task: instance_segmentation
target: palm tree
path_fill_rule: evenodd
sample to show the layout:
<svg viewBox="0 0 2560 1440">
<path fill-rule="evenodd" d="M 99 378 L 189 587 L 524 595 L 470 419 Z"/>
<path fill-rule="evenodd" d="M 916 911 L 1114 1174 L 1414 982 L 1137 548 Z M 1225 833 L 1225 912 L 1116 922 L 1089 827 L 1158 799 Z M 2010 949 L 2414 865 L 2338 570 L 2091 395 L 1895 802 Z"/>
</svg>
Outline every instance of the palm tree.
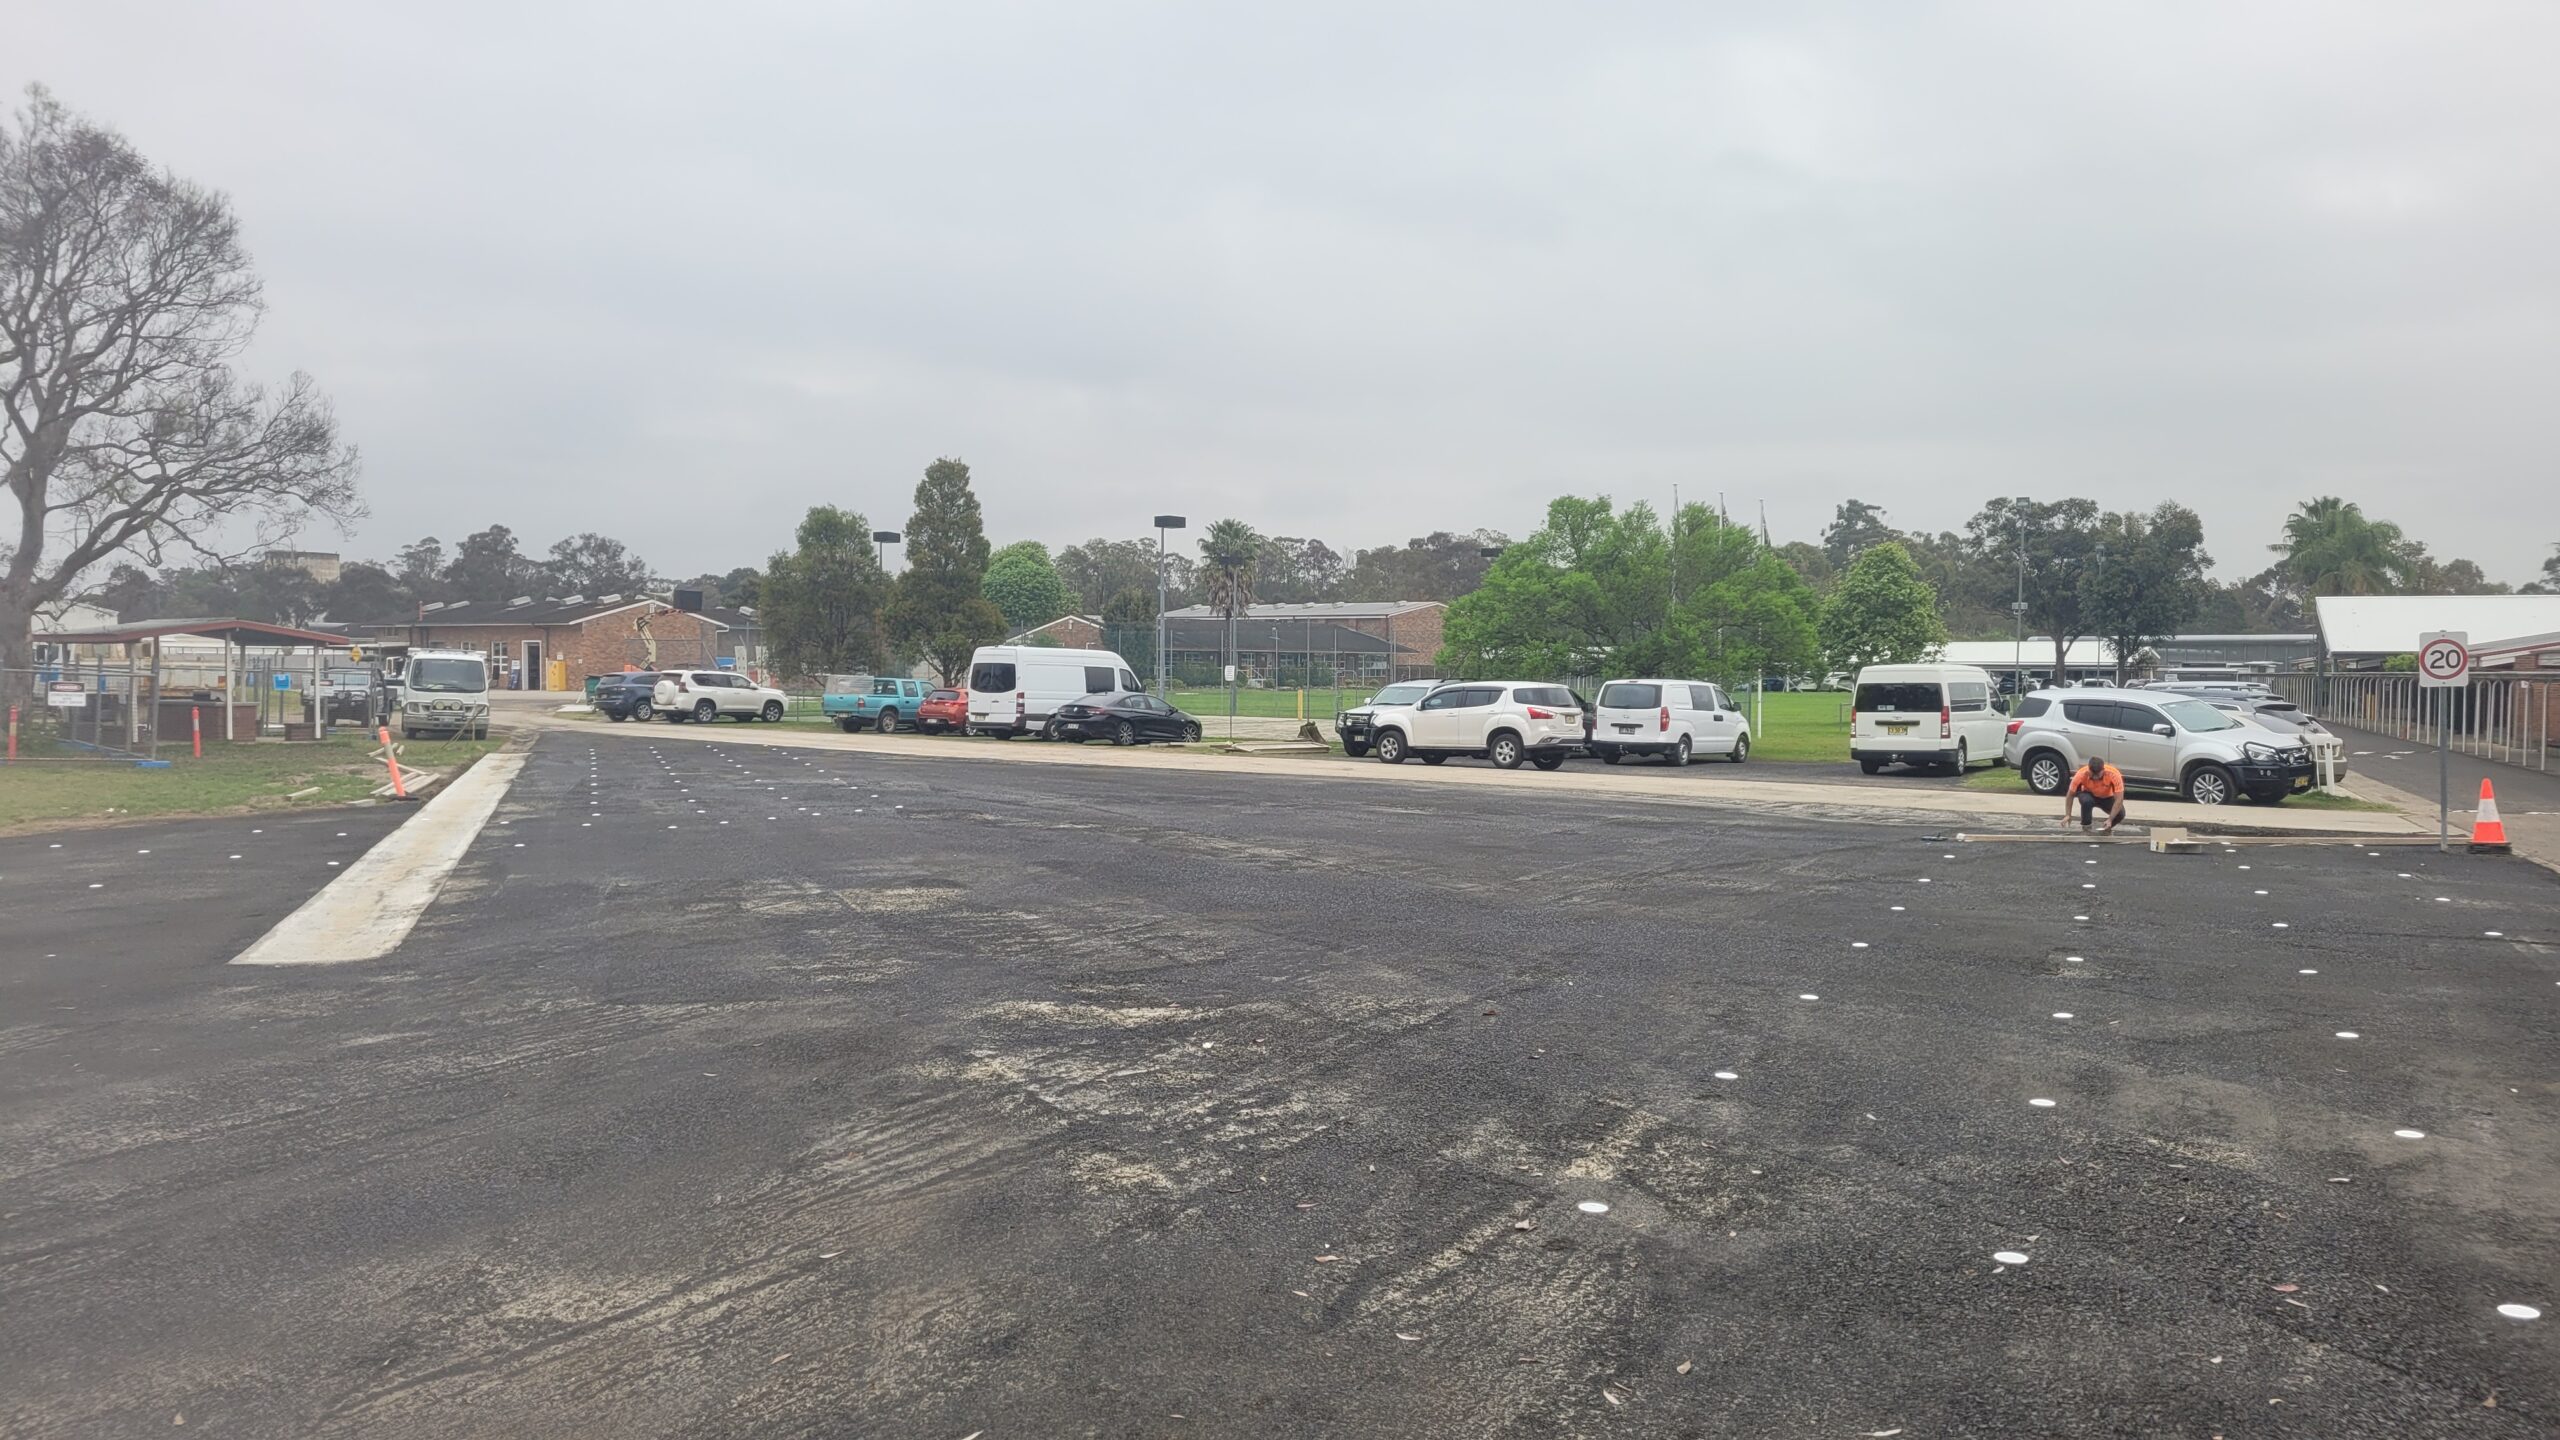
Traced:
<svg viewBox="0 0 2560 1440">
<path fill-rule="evenodd" d="M 2285 523 L 2285 540 L 2269 548 L 2284 556 L 2283 568 L 2304 593 L 2312 595 L 2374 595 L 2395 593 L 2406 587 L 2412 569 L 2409 545 L 2397 525 L 2367 519 L 2358 506 L 2335 497 L 2319 497 L 2301 504 Z"/>
<path fill-rule="evenodd" d="M 1264 544 L 1263 537 L 1244 521 L 1224 518 L 1207 527 L 1199 544 L 1208 573 L 1208 600 L 1227 620 L 1228 663 L 1234 663 L 1234 635 L 1237 619 L 1251 605 L 1254 571 Z"/>
</svg>

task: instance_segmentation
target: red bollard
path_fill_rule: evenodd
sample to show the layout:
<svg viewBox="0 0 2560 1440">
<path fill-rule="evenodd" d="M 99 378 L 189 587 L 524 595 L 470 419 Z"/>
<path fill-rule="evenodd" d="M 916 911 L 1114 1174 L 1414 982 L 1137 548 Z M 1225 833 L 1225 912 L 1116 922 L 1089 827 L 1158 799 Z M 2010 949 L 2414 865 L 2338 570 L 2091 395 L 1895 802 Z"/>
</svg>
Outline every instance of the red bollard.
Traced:
<svg viewBox="0 0 2560 1440">
<path fill-rule="evenodd" d="M 191 708 L 191 731 L 193 758 L 202 759 L 201 706 Z"/>
</svg>

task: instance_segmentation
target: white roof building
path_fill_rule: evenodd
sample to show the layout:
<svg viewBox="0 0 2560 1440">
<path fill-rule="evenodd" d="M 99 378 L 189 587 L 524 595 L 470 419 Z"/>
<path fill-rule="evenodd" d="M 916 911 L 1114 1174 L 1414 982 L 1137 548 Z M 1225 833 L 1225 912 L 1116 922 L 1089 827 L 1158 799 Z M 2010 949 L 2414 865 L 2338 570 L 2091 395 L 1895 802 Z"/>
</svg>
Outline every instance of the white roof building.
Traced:
<svg viewBox="0 0 2560 1440">
<path fill-rule="evenodd" d="M 2012 641 L 1948 641 L 1939 657 L 1944 663 L 1975 666 L 1987 669 L 2006 670 L 2016 664 L 2050 671 L 2055 656 L 2055 642 L 2051 636 L 2027 636 L 2022 644 Z M 2065 656 L 2066 669 L 2112 669 L 2115 662 L 2112 647 L 2100 639 L 2086 638 L 2072 642 Z"/>
<path fill-rule="evenodd" d="M 2322 645 L 2331 656 L 2343 659 L 2414 654 L 2421 634 L 2437 631 L 2465 632 L 2474 650 L 2494 648 L 2505 642 L 2560 632 L 2560 595 L 2464 595 L 2456 596 L 2324 596 L 2314 599 L 2316 621 Z"/>
</svg>

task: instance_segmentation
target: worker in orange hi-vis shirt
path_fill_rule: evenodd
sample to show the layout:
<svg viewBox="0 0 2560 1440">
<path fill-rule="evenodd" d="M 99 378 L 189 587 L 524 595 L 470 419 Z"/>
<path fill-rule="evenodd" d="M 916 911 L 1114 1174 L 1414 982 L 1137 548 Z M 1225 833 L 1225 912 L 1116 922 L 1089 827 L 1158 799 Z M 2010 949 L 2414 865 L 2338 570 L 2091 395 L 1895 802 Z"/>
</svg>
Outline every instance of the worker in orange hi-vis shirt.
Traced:
<svg viewBox="0 0 2560 1440">
<path fill-rule="evenodd" d="M 2071 821 L 2072 796 L 2079 796 L 2080 824 L 2084 831 L 2090 829 L 2094 815 L 2103 809 L 2107 816 L 2106 832 L 2110 832 L 2125 819 L 2123 776 L 2117 768 L 2093 753 L 2081 770 L 2075 771 L 2064 797 L 2063 824 Z"/>
</svg>

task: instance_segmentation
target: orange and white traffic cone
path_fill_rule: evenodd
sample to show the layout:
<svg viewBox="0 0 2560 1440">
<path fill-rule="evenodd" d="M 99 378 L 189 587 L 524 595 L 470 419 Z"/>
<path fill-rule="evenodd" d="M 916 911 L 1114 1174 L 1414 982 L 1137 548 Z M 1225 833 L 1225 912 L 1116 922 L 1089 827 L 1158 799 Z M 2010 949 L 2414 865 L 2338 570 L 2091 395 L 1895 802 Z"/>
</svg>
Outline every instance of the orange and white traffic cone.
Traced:
<svg viewBox="0 0 2560 1440">
<path fill-rule="evenodd" d="M 2490 780 L 2484 777 L 2472 835 L 2468 847 L 2471 854 L 2505 854 L 2512 853 L 2498 810 Z"/>
</svg>

